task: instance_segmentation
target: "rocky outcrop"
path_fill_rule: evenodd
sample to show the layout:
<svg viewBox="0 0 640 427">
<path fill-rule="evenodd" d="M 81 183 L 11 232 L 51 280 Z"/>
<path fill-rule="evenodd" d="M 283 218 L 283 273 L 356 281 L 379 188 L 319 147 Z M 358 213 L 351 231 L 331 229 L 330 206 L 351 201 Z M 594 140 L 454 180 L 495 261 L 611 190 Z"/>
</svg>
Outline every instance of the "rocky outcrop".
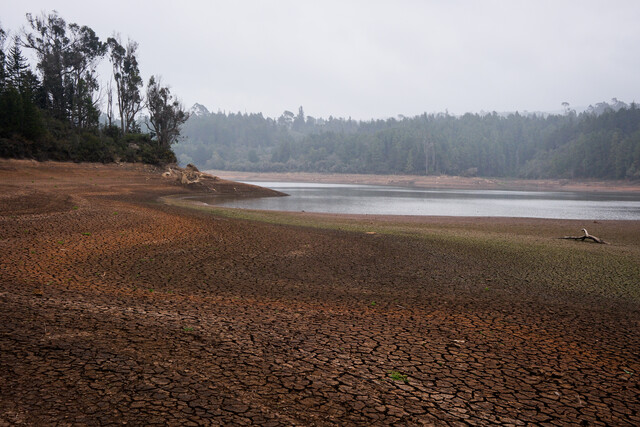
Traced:
<svg viewBox="0 0 640 427">
<path fill-rule="evenodd" d="M 198 183 L 205 181 L 217 181 L 219 178 L 199 171 L 197 167 L 192 164 L 188 164 L 184 169 L 177 166 L 170 166 L 162 175 L 163 177 L 176 180 L 183 185 L 188 185 Z"/>
<path fill-rule="evenodd" d="M 199 171 L 197 167 L 192 164 L 188 164 L 185 168 L 181 168 L 175 165 L 169 167 L 162 175 L 165 178 L 172 180 L 179 185 L 201 192 L 212 193 L 223 195 L 251 197 L 286 196 L 286 194 L 266 188 L 248 184 L 225 180 L 215 176 Z"/>
</svg>

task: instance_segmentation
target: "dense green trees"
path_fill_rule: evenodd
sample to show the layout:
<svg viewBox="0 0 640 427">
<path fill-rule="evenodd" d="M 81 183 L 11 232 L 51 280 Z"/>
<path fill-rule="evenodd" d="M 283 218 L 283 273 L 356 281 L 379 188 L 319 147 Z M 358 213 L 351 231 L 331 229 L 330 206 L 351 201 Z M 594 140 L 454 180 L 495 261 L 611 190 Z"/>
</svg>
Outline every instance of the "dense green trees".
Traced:
<svg viewBox="0 0 640 427">
<path fill-rule="evenodd" d="M 35 16 L 27 13 L 28 28 L 22 35 L 13 37 L 13 44 L 9 47 L 7 32 L 0 27 L 0 157 L 27 157 L 41 159 L 108 162 L 116 160 L 139 161 L 154 163 L 176 161 L 169 145 L 176 140 L 178 128 L 174 127 L 170 139 L 157 132 L 158 138 L 154 139 L 152 135 L 140 133 L 139 115 L 144 105 L 141 89 L 143 85 L 136 56 L 137 44 L 131 40 L 123 47 L 115 37 L 103 42 L 90 27 L 67 22 L 55 12 Z M 113 118 L 113 96 L 110 84 L 107 89 L 107 106 L 110 121 L 105 125 L 100 123 L 101 89 L 96 70 L 99 62 L 107 53 L 113 68 L 119 116 L 119 129 Z M 37 75 L 31 70 L 20 48 L 28 48 L 35 55 Z M 172 98 L 172 117 L 187 118 L 177 102 Z"/>
<path fill-rule="evenodd" d="M 41 116 L 37 104 L 40 98 L 38 82 L 37 78 L 29 68 L 26 60 L 22 54 L 18 39 L 14 38 L 12 46 L 7 50 L 6 43 L 7 34 L 0 28 L 0 138 L 5 138 L 15 134 L 21 135 L 25 138 L 34 139 L 42 135 L 43 129 Z"/>
<path fill-rule="evenodd" d="M 640 110 L 637 105 L 626 106 L 615 100 L 614 108 L 602 102 L 579 116 L 572 109 L 561 115 L 528 115 L 468 114 L 458 117 L 447 114 L 425 114 L 411 118 L 404 117 L 359 122 L 331 117 L 327 120 L 305 116 L 301 106 L 297 116 L 287 110 L 277 121 L 257 115 L 217 113 L 194 117 L 185 124 L 185 141 L 174 147 L 181 162 L 193 162 L 203 169 L 209 168 L 266 171 L 302 171 L 348 173 L 477 175 L 481 176 L 542 178 L 546 177 L 632 179 L 640 179 Z"/>
<path fill-rule="evenodd" d="M 83 129 L 97 127 L 99 116 L 97 93 L 99 89 L 96 72 L 97 63 L 106 53 L 106 44 L 102 43 L 91 28 L 73 23 L 69 24 L 55 12 L 48 15 L 35 16 L 27 13 L 27 20 L 32 31 L 24 35 L 24 46 L 34 51 L 38 60 L 37 67 L 42 77 L 42 88 L 44 92 L 45 106 L 55 118 L 69 122 L 76 128 Z"/>
<path fill-rule="evenodd" d="M 437 174 L 540 178 L 545 177 L 640 179 L 640 111 L 635 104 L 628 106 L 614 98 L 611 103 L 599 103 L 579 116 L 566 102 L 561 115 L 468 114 L 458 117 L 447 114 L 433 114 L 366 121 L 330 117 L 326 119 L 308 116 L 301 106 L 296 114 L 288 110 L 275 120 L 258 114 L 197 113 L 190 119 L 168 88 L 152 76 L 145 91 L 137 58 L 137 44 L 130 40 L 124 46 L 116 35 L 102 42 L 91 28 L 66 21 L 54 12 L 37 16 L 27 14 L 27 30 L 17 38 L 0 27 L 0 156 L 63 160 L 130 161 L 165 162 L 173 160 L 172 146 L 182 163 L 194 163 L 203 168 L 273 171 L 309 171 L 343 173 Z M 106 57 L 111 62 L 117 114 L 114 110 L 113 87 L 100 87 L 96 72 L 97 64 Z M 100 124 L 100 92 L 106 94 L 108 123 Z M 149 113 L 147 124 L 151 134 L 140 133 L 140 115 L 145 106 Z M 35 72 L 30 69 L 22 49 L 32 52 L 36 61 Z M 182 130 L 184 141 L 176 143 Z"/>
</svg>

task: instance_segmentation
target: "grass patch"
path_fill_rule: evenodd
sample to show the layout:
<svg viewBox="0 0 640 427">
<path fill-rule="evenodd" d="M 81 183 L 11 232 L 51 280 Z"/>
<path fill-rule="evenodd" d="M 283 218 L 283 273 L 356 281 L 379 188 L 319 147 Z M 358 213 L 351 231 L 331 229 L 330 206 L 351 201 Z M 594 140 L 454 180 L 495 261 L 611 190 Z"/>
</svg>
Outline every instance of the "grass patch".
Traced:
<svg viewBox="0 0 640 427">
<path fill-rule="evenodd" d="M 392 371 L 388 371 L 388 374 L 391 379 L 395 381 L 401 381 L 405 383 L 408 383 L 408 376 L 403 374 L 399 371 L 391 370 Z"/>
<path fill-rule="evenodd" d="M 500 292 L 503 288 L 523 286 L 531 292 L 559 291 L 635 302 L 640 304 L 640 245 L 628 243 L 624 245 L 600 245 L 580 244 L 556 239 L 562 234 L 557 225 L 532 225 L 525 222 L 512 226 L 485 222 L 462 221 L 458 223 L 429 221 L 421 222 L 408 222 L 399 217 L 397 221 L 376 221 L 352 219 L 336 216 L 302 215 L 290 212 L 258 211 L 209 206 L 195 205 L 184 199 L 167 197 L 160 199 L 169 204 L 210 213 L 218 217 L 271 224 L 367 234 L 374 233 L 381 237 L 396 237 L 418 239 L 428 251 L 457 259 L 481 272 L 491 281 L 491 288 L 474 276 L 470 276 L 483 291 Z"/>
</svg>

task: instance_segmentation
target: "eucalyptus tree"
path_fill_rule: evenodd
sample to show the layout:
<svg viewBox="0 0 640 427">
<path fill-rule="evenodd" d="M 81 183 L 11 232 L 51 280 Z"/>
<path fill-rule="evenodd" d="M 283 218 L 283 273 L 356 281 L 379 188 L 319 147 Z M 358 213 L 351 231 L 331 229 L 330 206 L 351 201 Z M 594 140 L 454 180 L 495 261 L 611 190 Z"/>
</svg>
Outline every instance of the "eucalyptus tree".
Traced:
<svg viewBox="0 0 640 427">
<path fill-rule="evenodd" d="M 29 13 L 25 16 L 32 31 L 24 34 L 23 46 L 35 51 L 38 61 L 37 67 L 42 77 L 42 85 L 45 95 L 46 108 L 50 109 L 55 117 L 68 121 L 74 126 L 80 128 L 97 126 L 99 114 L 97 93 L 99 89 L 96 70 L 98 62 L 106 52 L 106 44 L 102 42 L 91 28 L 73 23 L 69 24 L 54 11 L 47 15 L 34 16 Z"/>
<path fill-rule="evenodd" d="M 298 113 L 293 120 L 292 125 L 292 129 L 300 132 L 304 130 L 305 124 L 305 114 L 302 106 L 300 106 L 298 112 Z"/>
<path fill-rule="evenodd" d="M 91 28 L 70 23 L 69 28 L 73 45 L 66 55 L 66 64 L 70 71 L 69 77 L 66 81 L 66 85 L 70 94 L 71 102 L 70 106 L 72 123 L 79 128 L 98 125 L 99 115 L 99 98 L 97 94 L 100 89 L 96 68 L 99 61 L 106 53 L 106 44 L 102 42 Z"/>
<path fill-rule="evenodd" d="M 162 85 L 159 77 L 151 76 L 147 86 L 147 106 L 149 113 L 148 123 L 149 128 L 153 131 L 160 147 L 168 149 L 177 140 L 180 135 L 180 127 L 189 119 L 189 114 L 185 112 L 180 102 L 170 92 L 169 87 Z"/>
<path fill-rule="evenodd" d="M 112 37 L 107 40 L 109 54 L 109 58 L 112 65 L 118 103 L 118 108 L 121 125 L 122 134 L 137 131 L 136 116 L 143 108 L 143 100 L 140 89 L 143 85 L 143 81 L 140 75 L 136 53 L 138 46 L 136 42 L 129 40 L 126 46 L 123 46 L 117 38 Z"/>
</svg>

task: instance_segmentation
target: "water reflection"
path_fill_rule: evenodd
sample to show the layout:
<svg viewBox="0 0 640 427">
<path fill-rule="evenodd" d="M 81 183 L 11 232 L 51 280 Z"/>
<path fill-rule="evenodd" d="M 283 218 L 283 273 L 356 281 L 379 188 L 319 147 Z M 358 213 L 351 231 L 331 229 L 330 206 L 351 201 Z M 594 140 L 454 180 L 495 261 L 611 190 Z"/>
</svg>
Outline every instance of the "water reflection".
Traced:
<svg viewBox="0 0 640 427">
<path fill-rule="evenodd" d="M 415 189 L 411 188 L 365 185 L 278 182 L 249 182 L 287 193 L 289 197 L 242 199 L 197 198 L 202 202 L 230 207 L 250 209 L 360 214 L 420 215 L 431 216 L 488 216 L 577 219 L 640 219 L 640 194 L 624 193 L 552 192 L 524 191 L 482 190 Z"/>
</svg>

